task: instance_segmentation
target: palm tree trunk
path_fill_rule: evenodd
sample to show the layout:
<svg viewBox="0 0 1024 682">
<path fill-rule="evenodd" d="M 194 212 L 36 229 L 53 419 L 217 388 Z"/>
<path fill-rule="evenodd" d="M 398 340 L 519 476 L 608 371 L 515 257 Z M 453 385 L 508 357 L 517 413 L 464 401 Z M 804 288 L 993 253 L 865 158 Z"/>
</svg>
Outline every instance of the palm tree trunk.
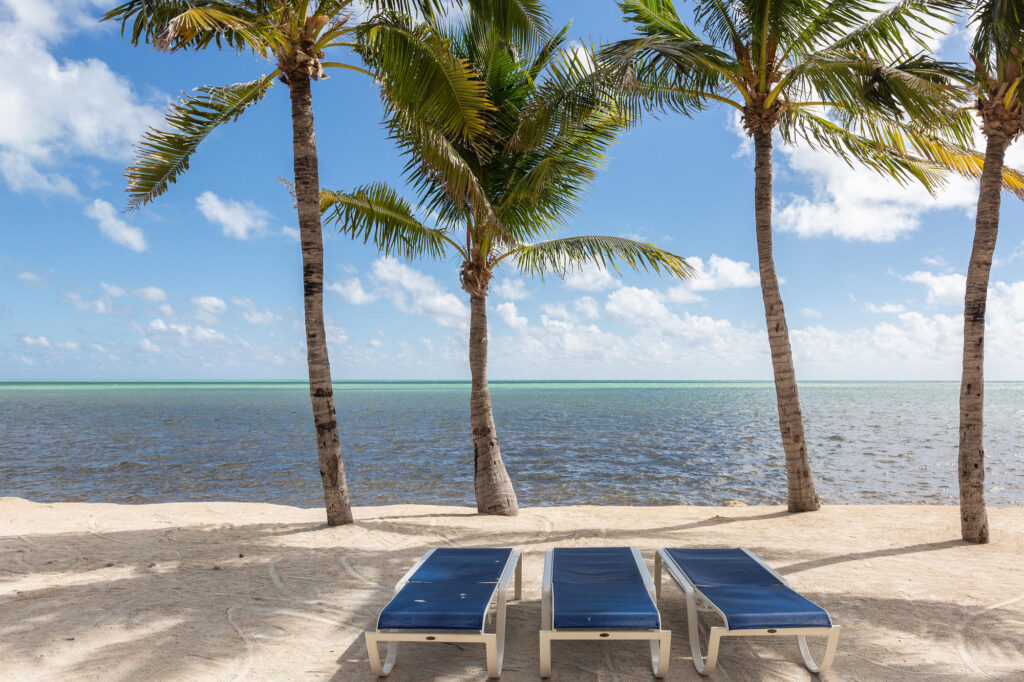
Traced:
<svg viewBox="0 0 1024 682">
<path fill-rule="evenodd" d="M 471 294 L 471 312 L 469 346 L 470 366 L 472 379 L 471 400 L 471 423 L 474 447 L 474 483 L 478 512 L 498 515 L 513 516 L 518 514 L 518 505 L 515 492 L 502 460 L 496 432 L 487 378 L 488 332 L 485 296 Z"/>
<path fill-rule="evenodd" d="M 999 224 L 1004 157 L 1009 141 L 1005 136 L 991 135 L 987 137 L 986 154 L 980 184 L 974 241 L 966 280 L 962 380 L 960 392 L 960 431 L 958 466 L 962 538 L 968 542 L 985 543 L 990 539 L 984 495 L 984 455 L 983 438 L 984 382 L 984 336 L 988 285 Z"/>
<path fill-rule="evenodd" d="M 320 475 L 322 480 L 328 525 L 335 526 L 353 522 L 340 446 L 323 312 L 323 247 L 319 201 L 318 163 L 311 95 L 310 78 L 304 73 L 293 74 L 288 77 L 292 112 L 295 193 L 299 223 L 303 265 L 304 305 L 309 386 L 318 450 Z"/>
<path fill-rule="evenodd" d="M 811 473 L 806 447 L 800 403 L 787 324 L 773 258 L 772 235 L 772 139 L 770 130 L 753 132 L 755 147 L 755 209 L 760 278 L 775 381 L 780 428 L 785 457 L 787 477 L 788 507 L 790 512 L 814 511 L 820 508 L 820 502 Z"/>
</svg>

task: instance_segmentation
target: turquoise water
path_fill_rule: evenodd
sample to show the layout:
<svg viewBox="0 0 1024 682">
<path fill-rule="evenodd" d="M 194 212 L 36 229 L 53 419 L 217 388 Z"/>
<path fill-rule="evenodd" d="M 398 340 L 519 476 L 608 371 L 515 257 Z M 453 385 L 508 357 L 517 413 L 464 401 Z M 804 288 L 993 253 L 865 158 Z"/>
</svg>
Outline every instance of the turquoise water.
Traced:
<svg viewBox="0 0 1024 682">
<path fill-rule="evenodd" d="M 0 383 L 0 494 L 42 501 L 105 501 L 134 503 L 193 500 L 265 501 L 304 506 L 320 505 L 320 488 L 307 388 L 300 382 L 229 383 Z M 522 504 L 718 504 L 732 499 L 753 504 L 782 503 L 786 488 L 771 382 L 495 382 L 492 389 L 499 439 Z M 948 382 L 809 382 L 800 385 L 810 458 L 823 500 L 834 503 L 956 503 L 957 383 Z M 353 382 L 336 384 L 336 397 L 347 472 L 355 504 L 423 503 L 472 504 L 472 450 L 468 424 L 468 382 Z M 1024 383 L 993 383 L 986 388 L 988 500 L 993 505 L 1024 505 Z"/>
</svg>

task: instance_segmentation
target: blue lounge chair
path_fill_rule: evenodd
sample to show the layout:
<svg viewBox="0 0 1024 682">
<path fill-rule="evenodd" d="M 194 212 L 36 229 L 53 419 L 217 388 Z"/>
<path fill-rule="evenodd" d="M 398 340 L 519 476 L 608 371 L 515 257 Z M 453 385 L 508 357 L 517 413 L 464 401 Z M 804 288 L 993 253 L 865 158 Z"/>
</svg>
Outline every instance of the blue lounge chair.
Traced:
<svg viewBox="0 0 1024 682">
<path fill-rule="evenodd" d="M 427 552 L 396 584 L 394 596 L 379 614 L 376 631 L 364 633 L 371 669 L 378 676 L 389 675 L 394 665 L 397 653 L 397 642 L 407 641 L 468 642 L 485 644 L 488 675 L 495 678 L 500 675 L 503 661 L 507 590 L 514 573 L 515 577 L 515 600 L 522 599 L 522 571 L 520 551 L 506 548 L 439 548 Z M 379 642 L 388 642 L 386 658 L 382 666 L 378 646 Z M 486 632 L 486 620 L 493 615 L 496 621 L 493 632 Z"/>
<path fill-rule="evenodd" d="M 664 677 L 668 672 L 671 632 L 661 629 L 661 619 L 654 600 L 654 583 L 638 551 L 631 548 L 559 548 L 547 551 L 542 589 L 542 622 L 540 636 L 540 673 L 543 678 L 551 676 L 551 648 L 553 640 L 650 640 L 652 665 L 656 677 Z"/>
<path fill-rule="evenodd" d="M 834 661 L 840 628 L 833 624 L 827 612 L 802 596 L 783 578 L 771 569 L 752 553 L 744 549 L 661 549 L 656 556 L 655 581 L 659 598 L 661 593 L 661 574 L 663 567 L 686 595 L 689 636 L 694 665 L 700 674 L 709 675 L 716 668 L 720 638 L 728 636 L 796 636 L 805 665 L 813 673 L 825 672 Z M 716 612 L 725 622 L 725 626 L 710 627 L 707 659 L 704 663 L 698 636 L 698 610 Z M 820 666 L 815 663 L 806 644 L 806 635 L 828 636 L 826 651 Z"/>
</svg>

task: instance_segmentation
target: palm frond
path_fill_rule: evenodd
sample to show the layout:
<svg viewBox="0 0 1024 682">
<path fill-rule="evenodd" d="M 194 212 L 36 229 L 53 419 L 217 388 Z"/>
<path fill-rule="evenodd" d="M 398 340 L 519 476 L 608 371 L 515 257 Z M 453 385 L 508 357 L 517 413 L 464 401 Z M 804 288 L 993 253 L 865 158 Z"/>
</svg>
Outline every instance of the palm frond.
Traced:
<svg viewBox="0 0 1024 682">
<path fill-rule="evenodd" d="M 360 26 L 359 52 L 380 83 L 382 96 L 390 112 L 401 111 L 405 117 L 429 122 L 449 136 L 473 139 L 484 133 L 487 112 L 494 109 L 486 97 L 486 89 L 478 74 L 467 61 L 453 55 L 445 38 L 425 24 L 413 25 L 408 19 L 384 14 Z"/>
<path fill-rule="evenodd" d="M 620 237 L 604 236 L 578 236 L 519 246 L 502 257 L 511 257 L 519 271 L 532 276 L 542 276 L 553 273 L 563 278 L 570 271 L 591 263 L 620 274 L 620 266 L 627 267 L 635 271 L 665 272 L 681 279 L 687 279 L 695 274 L 691 266 L 682 258 L 654 245 Z"/>
<path fill-rule="evenodd" d="M 189 166 L 189 160 L 201 142 L 220 125 L 236 120 L 244 111 L 263 98 L 274 82 L 276 71 L 254 81 L 226 86 L 205 86 L 195 90 L 198 94 L 182 98 L 180 102 L 170 105 L 165 119 L 170 131 L 151 129 L 146 132 L 137 146 L 134 161 L 126 168 L 125 176 L 128 180 L 129 210 L 137 209 L 164 193 Z"/>
<path fill-rule="evenodd" d="M 393 189 L 384 183 L 375 183 L 358 188 L 351 193 L 321 190 L 320 207 L 325 223 L 335 225 L 341 233 L 364 243 L 371 243 L 384 255 L 397 255 L 407 260 L 425 256 L 436 258 L 443 255 L 447 246 L 462 250 L 441 230 L 428 227 L 416 218 L 412 206 Z"/>
<path fill-rule="evenodd" d="M 160 50 L 175 51 L 181 49 L 203 49 L 213 42 L 219 47 L 224 44 L 237 49 L 247 48 L 261 55 L 277 43 L 276 33 L 264 15 L 251 11 L 247 3 L 238 3 L 225 0 L 130 0 L 109 11 L 102 17 L 101 21 L 119 21 L 123 36 L 131 25 L 131 43 L 137 46 L 140 42 L 151 43 Z"/>
</svg>

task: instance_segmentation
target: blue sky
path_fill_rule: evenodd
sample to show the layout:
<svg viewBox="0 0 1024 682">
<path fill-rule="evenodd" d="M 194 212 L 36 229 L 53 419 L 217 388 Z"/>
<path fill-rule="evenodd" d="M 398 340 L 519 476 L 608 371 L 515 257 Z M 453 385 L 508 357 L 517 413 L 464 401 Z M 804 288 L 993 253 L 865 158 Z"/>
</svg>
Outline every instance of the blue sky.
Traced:
<svg viewBox="0 0 1024 682">
<path fill-rule="evenodd" d="M 0 380 L 302 379 L 305 375 L 300 259 L 290 198 L 277 179 L 291 175 L 291 139 L 287 91 L 277 86 L 261 104 L 205 141 L 184 178 L 151 206 L 126 215 L 122 170 L 136 137 L 159 120 L 169 99 L 198 85 L 246 81 L 270 70 L 267 64 L 234 53 L 164 54 L 126 44 L 114 27 L 94 21 L 110 3 L 87 0 L 0 0 L 0 362 Z M 704 274 L 689 286 L 645 274 L 615 278 L 596 270 L 542 282 L 499 269 L 490 296 L 492 378 L 766 379 L 772 376 L 755 265 L 752 158 L 731 112 L 713 108 L 691 120 L 672 115 L 646 121 L 611 149 L 610 162 L 563 233 L 628 235 L 650 240 L 690 259 Z M 776 149 L 775 251 L 800 379 L 959 379 L 963 279 L 971 246 L 976 186 L 956 179 L 935 199 L 807 149 Z M 372 250 L 329 233 L 326 237 L 326 309 L 335 379 L 466 379 L 468 300 L 458 287 L 457 262 L 402 262 L 380 259 Z M 380 179 L 401 187 L 401 160 L 381 127 L 381 103 L 371 82 L 359 75 L 338 73 L 313 89 L 323 186 L 342 190 Z M 1024 206 L 1006 195 L 990 295 L 987 375 L 993 379 L 1024 379 Z M 556 21 L 574 20 L 573 36 L 594 41 L 628 36 L 612 0 L 559 0 L 550 3 Z M 945 58 L 962 59 L 967 34 L 960 28 L 940 47 Z M 1024 142 L 1010 149 L 1009 160 L 1024 168 Z"/>
</svg>

